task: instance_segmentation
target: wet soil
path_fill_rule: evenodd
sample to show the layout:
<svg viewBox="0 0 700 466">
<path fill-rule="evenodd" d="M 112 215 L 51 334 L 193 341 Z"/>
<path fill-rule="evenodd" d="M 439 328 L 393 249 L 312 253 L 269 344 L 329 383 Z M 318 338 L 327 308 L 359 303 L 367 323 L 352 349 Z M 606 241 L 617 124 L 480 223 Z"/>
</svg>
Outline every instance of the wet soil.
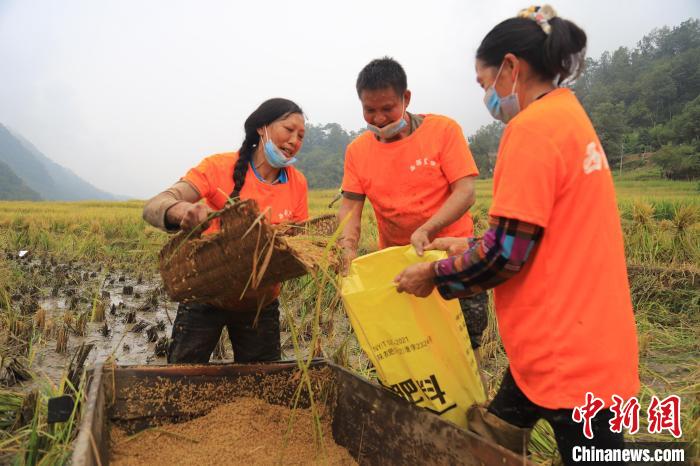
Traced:
<svg viewBox="0 0 700 466">
<path fill-rule="evenodd" d="M 156 272 L 111 269 L 99 263 L 75 262 L 59 263 L 48 257 L 36 258 L 15 261 L 31 284 L 16 292 L 12 298 L 14 306 L 21 309 L 23 314 L 35 316 L 42 315 L 42 337 L 33 344 L 33 355 L 28 368 L 36 376 L 18 389 L 31 390 L 37 381 L 48 380 L 56 385 L 68 369 L 71 361 L 82 345 L 94 345 L 84 362 L 86 366 L 110 359 L 119 364 L 165 364 L 174 320 L 177 312 L 177 304 L 165 294 L 160 277 Z M 299 330 L 300 356 L 307 357 L 313 350 L 314 356 L 327 357 L 342 363 L 361 366 L 367 360 L 359 349 L 346 316 L 340 310 L 322 322 L 323 339 L 320 346 L 310 349 L 312 315 L 302 317 L 295 310 L 300 304 L 293 299 L 285 299 L 283 294 L 280 319 L 282 359 L 294 359 L 296 355 L 287 315 L 290 309 L 294 323 Z M 221 362 L 233 362 L 234 357 L 230 342 L 224 331 L 221 343 L 215 350 L 212 359 Z M 94 308 L 103 309 L 104 320 L 93 321 Z M 62 333 L 67 334 L 68 340 L 64 350 L 57 352 Z"/>
<path fill-rule="evenodd" d="M 165 353 L 157 356 L 155 350 L 158 340 L 169 338 L 177 306 L 163 294 L 158 280 L 152 277 L 147 280 L 129 276 L 125 273 L 117 272 L 108 275 L 99 283 L 84 284 L 81 288 L 60 288 L 57 297 L 45 292 L 38 300 L 39 306 L 45 310 L 48 329 L 59 327 L 65 320 L 66 313 L 72 313 L 74 322 L 84 313 L 88 321 L 83 332 L 75 322 L 70 327 L 67 349 L 64 353 L 57 353 L 54 332 L 45 332 L 45 337 L 38 347 L 31 369 L 39 375 L 43 375 L 54 381 L 59 380 L 74 354 L 83 343 L 95 345 L 86 361 L 86 365 L 112 358 L 119 364 L 165 363 Z M 94 305 L 95 284 L 99 286 L 99 299 L 104 307 L 104 320 L 100 322 L 90 322 Z M 71 300 L 76 294 L 84 298 L 71 310 Z M 66 296 L 66 290 L 75 290 L 73 296 Z"/>
<path fill-rule="evenodd" d="M 321 437 L 315 434 L 314 418 L 310 410 L 297 409 L 293 411 L 285 407 L 271 404 L 256 398 L 240 398 L 233 402 L 218 406 L 202 417 L 178 424 L 169 424 L 145 430 L 130 436 L 116 427 L 111 430 L 111 453 L 110 464 L 126 466 L 161 464 L 202 465 L 237 464 L 266 465 L 271 464 L 307 464 L 318 463 L 338 465 L 350 465 L 357 464 L 345 449 L 333 442 L 329 417 L 320 414 Z"/>
</svg>

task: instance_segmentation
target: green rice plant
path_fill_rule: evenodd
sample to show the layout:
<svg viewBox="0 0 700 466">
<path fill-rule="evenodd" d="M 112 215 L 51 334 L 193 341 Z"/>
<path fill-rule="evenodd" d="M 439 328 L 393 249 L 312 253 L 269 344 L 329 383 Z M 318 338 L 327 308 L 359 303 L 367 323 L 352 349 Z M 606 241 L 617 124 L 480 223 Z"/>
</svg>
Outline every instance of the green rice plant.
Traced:
<svg viewBox="0 0 700 466">
<path fill-rule="evenodd" d="M 57 386 L 46 380 L 38 380 L 39 390 L 37 396 L 22 399 L 31 403 L 25 411 L 22 405 L 17 409 L 19 398 L 10 392 L 0 390 L 0 420 L 4 411 L 9 418 L 15 412 L 14 422 L 4 437 L 0 439 L 0 458 L 11 456 L 13 464 L 26 466 L 43 465 L 59 465 L 68 463 L 72 449 L 71 445 L 76 435 L 81 405 L 85 397 L 85 390 L 86 378 L 84 372 L 78 387 L 73 387 L 65 376 Z M 66 421 L 49 425 L 47 421 L 47 403 L 49 398 L 69 394 L 74 395 L 75 403 L 73 409 Z M 19 409 L 31 414 L 29 422 L 23 425 L 17 422 Z"/>
<path fill-rule="evenodd" d="M 539 420 L 532 430 L 528 449 L 531 454 L 531 460 L 539 464 L 555 464 L 559 459 L 559 455 L 555 438 L 551 425 L 546 420 Z"/>
<path fill-rule="evenodd" d="M 656 218 L 659 220 L 670 220 L 674 218 L 674 214 L 678 207 L 678 202 L 667 200 L 662 200 L 658 201 L 650 201 L 653 203 L 656 214 Z"/>
<path fill-rule="evenodd" d="M 651 228 L 654 222 L 654 207 L 649 203 L 642 201 L 635 201 L 632 205 L 632 217 L 635 227 L 646 231 Z"/>
<path fill-rule="evenodd" d="M 85 336 L 86 334 L 88 319 L 89 321 L 90 311 L 85 311 L 78 313 L 75 323 L 72 329 L 77 336 Z"/>
<path fill-rule="evenodd" d="M 0 202 L 0 246 L 12 250 L 27 249 L 34 252 L 48 252 L 63 260 L 86 258 L 95 259 L 105 262 L 111 261 L 125 266 L 140 268 L 153 268 L 159 250 L 167 235 L 147 225 L 141 218 L 142 202 L 72 202 Z"/>
<path fill-rule="evenodd" d="M 675 233 L 673 239 L 677 246 L 674 251 L 676 253 L 674 259 L 680 262 L 693 260 L 695 254 L 700 246 L 698 239 L 698 230 L 694 228 L 700 220 L 700 207 L 687 204 L 683 204 L 676 207 L 671 223 Z"/>
<path fill-rule="evenodd" d="M 19 411 L 22 406 L 24 398 L 24 395 L 18 392 L 5 389 L 0 389 L 0 433 L 0 441 L 3 441 L 3 436 L 8 434 L 12 426 L 15 425 Z"/>
<path fill-rule="evenodd" d="M 309 371 L 313 359 L 321 354 L 321 341 L 322 337 L 321 322 L 324 306 L 324 298 L 328 293 L 327 288 L 333 288 L 338 293 L 337 277 L 330 267 L 332 255 L 337 253 L 335 245 L 346 222 L 342 221 L 337 229 L 328 241 L 323 258 L 313 277 L 313 286 L 309 287 L 315 290 L 315 295 L 310 340 L 306 354 L 302 350 L 302 341 L 299 335 L 299 329 L 292 314 L 291 310 L 287 307 L 286 315 L 288 326 L 290 330 L 295 357 L 301 375 L 299 384 L 295 393 L 292 406 L 293 410 L 288 426 L 287 433 L 292 429 L 294 420 L 294 413 L 303 392 L 307 393 L 313 419 L 314 435 L 318 449 L 323 459 L 327 456 L 323 442 L 323 433 L 320 418 L 320 411 L 316 399 L 318 395 L 314 390 L 312 379 Z"/>
<path fill-rule="evenodd" d="M 2 257 L 0 255 L 0 310 L 9 310 L 12 306 L 11 293 L 18 288 L 22 281 L 22 277 L 12 265 Z"/>
<path fill-rule="evenodd" d="M 700 205 L 696 204 L 691 204 L 683 203 L 675 206 L 673 218 L 674 225 L 679 232 L 686 231 L 693 226 L 700 222 Z"/>
<path fill-rule="evenodd" d="M 698 440 L 700 436 L 700 425 L 697 421 L 700 410 L 700 385 L 697 381 L 700 374 L 697 361 L 700 356 L 700 342 L 697 337 L 700 332 L 700 292 L 694 274 L 671 272 L 659 273 L 653 269 L 641 269 L 631 274 L 632 295 L 636 316 L 640 353 L 640 375 L 642 386 L 639 396 L 641 407 L 647 407 L 653 394 L 661 398 L 673 393 L 681 397 L 681 416 L 684 434 L 681 440 L 691 443 L 691 450 L 698 454 Z M 635 440 L 662 441 L 674 441 L 668 434 L 648 434 L 646 416 L 642 415 L 640 419 L 640 432 L 635 436 Z"/>
<path fill-rule="evenodd" d="M 90 322 L 103 322 L 105 319 L 105 315 L 107 304 L 102 298 L 100 294 L 100 290 L 98 286 L 93 293 L 92 306 L 90 317 Z M 99 280 L 100 284 L 103 280 Z"/>
<path fill-rule="evenodd" d="M 67 351 L 69 339 L 69 335 L 68 326 L 64 324 L 58 327 L 56 338 L 56 345 L 55 349 L 56 353 L 64 353 Z"/>
</svg>

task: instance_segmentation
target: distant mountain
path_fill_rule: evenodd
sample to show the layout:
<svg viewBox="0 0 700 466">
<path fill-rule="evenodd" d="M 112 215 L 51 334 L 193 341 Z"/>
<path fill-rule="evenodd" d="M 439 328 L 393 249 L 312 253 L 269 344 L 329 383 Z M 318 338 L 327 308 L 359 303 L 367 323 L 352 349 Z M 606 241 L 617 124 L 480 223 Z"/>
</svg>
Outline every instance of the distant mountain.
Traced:
<svg viewBox="0 0 700 466">
<path fill-rule="evenodd" d="M 6 163 L 0 162 L 0 200 L 40 200 L 41 198 L 39 194 L 27 186 L 22 179 L 18 177 Z"/>
<path fill-rule="evenodd" d="M 117 197 L 109 193 L 98 189 L 75 174 L 70 170 L 56 163 L 39 151 L 36 147 L 23 137 L 10 131 L 0 123 L 0 161 L 7 165 L 12 172 L 23 181 L 26 186 L 37 193 L 45 200 L 64 200 L 68 201 L 83 200 L 116 200 Z"/>
</svg>

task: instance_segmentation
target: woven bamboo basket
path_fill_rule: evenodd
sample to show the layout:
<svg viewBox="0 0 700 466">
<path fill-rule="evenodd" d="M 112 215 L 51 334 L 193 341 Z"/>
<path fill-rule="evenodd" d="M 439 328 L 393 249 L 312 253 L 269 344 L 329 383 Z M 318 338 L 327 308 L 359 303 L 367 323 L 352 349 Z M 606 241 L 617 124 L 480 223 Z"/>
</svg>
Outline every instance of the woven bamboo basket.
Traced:
<svg viewBox="0 0 700 466">
<path fill-rule="evenodd" d="M 336 214 L 328 214 L 313 218 L 301 224 L 283 225 L 279 226 L 279 227 L 285 236 L 305 236 L 314 237 L 318 236 L 325 237 L 330 236 L 335 233 L 339 225 Z"/>
<path fill-rule="evenodd" d="M 184 303 L 205 303 L 219 309 L 231 311 L 251 311 L 275 298 L 275 284 L 313 272 L 320 267 L 335 267 L 335 259 L 326 252 L 327 239 L 323 237 L 334 225 L 330 216 L 312 220 L 302 225 L 277 227 L 270 225 L 253 200 L 245 200 L 231 205 L 219 212 L 220 231 L 214 234 L 197 237 L 181 232 L 174 236 L 160 251 L 160 270 L 165 289 L 171 299 Z"/>
</svg>

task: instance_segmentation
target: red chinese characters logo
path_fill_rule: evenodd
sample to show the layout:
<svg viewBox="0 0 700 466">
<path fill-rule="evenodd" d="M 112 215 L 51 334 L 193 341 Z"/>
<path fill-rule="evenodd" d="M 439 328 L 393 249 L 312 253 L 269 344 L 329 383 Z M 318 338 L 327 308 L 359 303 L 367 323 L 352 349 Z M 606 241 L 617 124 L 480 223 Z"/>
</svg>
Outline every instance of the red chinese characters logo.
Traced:
<svg viewBox="0 0 700 466">
<path fill-rule="evenodd" d="M 593 439 L 592 420 L 595 416 L 604 406 L 603 400 L 594 396 L 591 392 L 586 392 L 586 401 L 584 405 L 574 408 L 572 414 L 572 418 L 575 422 L 579 423 L 583 422 L 583 428 L 584 436 L 589 439 Z"/>
<path fill-rule="evenodd" d="M 610 409 L 614 416 L 609 422 L 611 432 L 619 433 L 622 432 L 623 427 L 628 429 L 629 434 L 634 434 L 638 432 L 639 428 L 639 421 L 640 403 L 636 397 L 632 397 L 626 403 L 622 398 L 617 395 L 612 395 L 613 404 Z"/>
<path fill-rule="evenodd" d="M 660 401 L 657 396 L 652 396 L 651 402 L 647 412 L 649 423 L 648 429 L 649 433 L 660 433 L 664 430 L 668 430 L 675 438 L 680 438 L 682 434 L 680 414 L 680 405 L 681 401 L 679 396 L 675 395 L 671 395 Z"/>
<path fill-rule="evenodd" d="M 658 434 L 665 430 L 672 434 L 676 438 L 680 438 L 682 434 L 681 421 L 681 398 L 676 395 L 671 395 L 662 400 L 656 396 L 652 396 L 647 412 L 648 426 L 647 431 L 652 434 Z M 613 415 L 609 422 L 610 432 L 621 433 L 624 428 L 628 429 L 628 434 L 635 434 L 639 431 L 640 425 L 639 419 L 641 406 L 639 401 L 636 397 L 632 397 L 625 401 L 622 397 L 612 394 L 612 403 L 609 409 Z M 602 399 L 595 397 L 592 393 L 587 392 L 584 405 L 573 408 L 572 419 L 578 423 L 583 423 L 583 431 L 585 438 L 593 439 L 593 430 L 592 421 L 598 412 L 602 410 L 605 404 Z"/>
</svg>

